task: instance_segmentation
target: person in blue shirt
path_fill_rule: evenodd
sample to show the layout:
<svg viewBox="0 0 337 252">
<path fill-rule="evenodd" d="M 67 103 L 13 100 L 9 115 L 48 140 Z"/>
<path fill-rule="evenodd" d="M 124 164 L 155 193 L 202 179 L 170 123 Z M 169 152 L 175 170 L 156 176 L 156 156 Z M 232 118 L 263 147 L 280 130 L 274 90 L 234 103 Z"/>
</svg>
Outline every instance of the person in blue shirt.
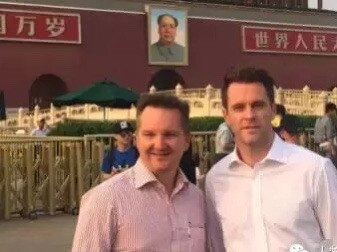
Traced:
<svg viewBox="0 0 337 252">
<path fill-rule="evenodd" d="M 103 179 L 106 179 L 116 174 L 124 169 L 132 167 L 135 164 L 138 157 L 138 152 L 136 148 L 133 144 L 133 129 L 130 123 L 126 121 L 121 121 L 114 125 L 113 133 L 115 134 L 115 140 L 112 145 L 111 149 L 106 152 L 104 156 L 102 164 L 101 169 L 103 173 Z"/>
</svg>

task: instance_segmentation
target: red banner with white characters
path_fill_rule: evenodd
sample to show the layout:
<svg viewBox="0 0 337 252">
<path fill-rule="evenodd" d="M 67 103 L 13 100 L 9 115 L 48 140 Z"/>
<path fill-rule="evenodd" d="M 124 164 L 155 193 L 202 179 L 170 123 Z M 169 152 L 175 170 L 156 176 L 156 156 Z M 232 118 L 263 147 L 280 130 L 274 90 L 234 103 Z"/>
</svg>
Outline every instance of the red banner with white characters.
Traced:
<svg viewBox="0 0 337 252">
<path fill-rule="evenodd" d="M 17 41 L 42 42 L 59 43 L 81 44 L 81 29 L 80 14 L 48 12 L 39 12 L 22 10 L 0 9 L 0 40 Z"/>
<path fill-rule="evenodd" d="M 241 30 L 242 32 L 242 50 L 246 52 L 275 53 L 313 55 L 318 55 L 337 56 L 337 29 L 327 28 L 302 28 L 300 29 L 288 27 L 283 28 L 281 27 L 259 26 L 242 26 Z"/>
</svg>

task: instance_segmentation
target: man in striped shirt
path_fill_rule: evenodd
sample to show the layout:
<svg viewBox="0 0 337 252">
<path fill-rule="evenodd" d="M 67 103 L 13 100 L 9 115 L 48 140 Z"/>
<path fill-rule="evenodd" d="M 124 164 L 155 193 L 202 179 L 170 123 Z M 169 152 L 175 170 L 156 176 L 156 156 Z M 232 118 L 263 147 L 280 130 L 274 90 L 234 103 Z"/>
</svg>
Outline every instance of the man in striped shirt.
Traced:
<svg viewBox="0 0 337 252">
<path fill-rule="evenodd" d="M 129 251 L 148 252 L 152 251 L 193 252 L 205 252 L 205 225 L 204 200 L 201 191 L 188 181 L 179 168 L 179 162 L 184 152 L 188 149 L 190 141 L 189 126 L 189 109 L 188 104 L 173 96 L 155 95 L 148 95 L 142 97 L 137 106 L 137 120 L 136 143 L 140 156 L 135 166 L 128 170 L 111 178 L 88 192 L 82 198 L 81 207 L 72 250 L 73 252 L 84 251 Z"/>
</svg>

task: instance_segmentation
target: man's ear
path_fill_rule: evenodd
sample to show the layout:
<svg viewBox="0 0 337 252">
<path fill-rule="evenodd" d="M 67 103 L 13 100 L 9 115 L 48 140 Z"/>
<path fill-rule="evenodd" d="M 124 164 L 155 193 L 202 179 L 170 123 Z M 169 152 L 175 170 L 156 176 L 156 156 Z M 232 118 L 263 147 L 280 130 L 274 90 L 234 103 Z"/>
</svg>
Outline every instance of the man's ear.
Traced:
<svg viewBox="0 0 337 252">
<path fill-rule="evenodd" d="M 222 112 L 225 122 L 227 118 L 228 112 L 227 108 L 223 107 L 222 108 Z"/>
</svg>

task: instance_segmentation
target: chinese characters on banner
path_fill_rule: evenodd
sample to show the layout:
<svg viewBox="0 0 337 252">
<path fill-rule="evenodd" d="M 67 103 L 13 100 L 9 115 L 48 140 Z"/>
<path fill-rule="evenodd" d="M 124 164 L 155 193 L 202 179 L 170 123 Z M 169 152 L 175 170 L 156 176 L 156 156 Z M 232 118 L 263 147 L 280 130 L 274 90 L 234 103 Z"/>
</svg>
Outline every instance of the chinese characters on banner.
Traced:
<svg viewBox="0 0 337 252">
<path fill-rule="evenodd" d="M 337 55 L 337 29 L 333 30 L 328 28 L 320 29 L 313 29 L 309 28 L 297 29 L 275 27 L 249 26 L 242 26 L 242 43 L 243 51 L 248 52 L 275 53 L 297 54 L 320 55 L 324 55 L 333 56 Z"/>
<path fill-rule="evenodd" d="M 78 14 L 43 12 L 39 12 L 5 9 L 0 9 L 0 40 L 19 41 L 41 42 L 60 43 L 81 44 L 81 36 L 80 15 Z"/>
</svg>

